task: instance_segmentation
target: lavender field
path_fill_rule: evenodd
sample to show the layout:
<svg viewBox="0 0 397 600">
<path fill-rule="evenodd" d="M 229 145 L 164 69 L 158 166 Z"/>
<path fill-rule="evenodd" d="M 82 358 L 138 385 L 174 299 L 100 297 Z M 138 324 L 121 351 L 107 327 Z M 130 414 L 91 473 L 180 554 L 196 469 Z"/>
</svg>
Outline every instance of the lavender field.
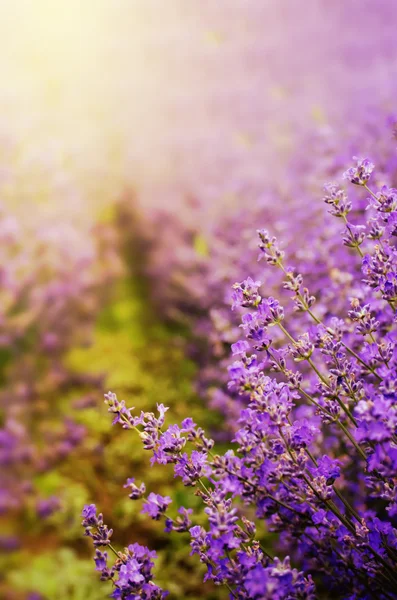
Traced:
<svg viewBox="0 0 397 600">
<path fill-rule="evenodd" d="M 0 0 L 0 321 L 0 600 L 202 599 L 213 600 L 397 600 L 397 2 L 391 0 L 89 0 Z"/>
</svg>

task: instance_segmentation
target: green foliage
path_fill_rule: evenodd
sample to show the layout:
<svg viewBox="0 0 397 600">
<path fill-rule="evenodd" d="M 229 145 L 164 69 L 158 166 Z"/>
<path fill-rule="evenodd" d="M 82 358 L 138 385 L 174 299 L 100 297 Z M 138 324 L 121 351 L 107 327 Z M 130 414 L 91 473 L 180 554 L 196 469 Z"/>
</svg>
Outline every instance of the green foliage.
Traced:
<svg viewBox="0 0 397 600">
<path fill-rule="evenodd" d="M 112 300 L 99 316 L 90 346 L 72 348 L 64 362 L 67 371 L 76 375 L 74 385 L 56 389 L 37 374 L 41 394 L 51 394 L 50 410 L 34 415 L 34 426 L 40 444 L 41 433 L 51 433 L 56 441 L 65 417 L 85 426 L 87 433 L 82 443 L 64 460 L 55 465 L 50 471 L 38 474 L 33 483 L 41 498 L 58 496 L 61 508 L 45 519 L 38 519 L 34 498 L 21 518 L 17 516 L 6 525 L 8 533 L 19 532 L 22 544 L 21 550 L 2 557 L 0 567 L 7 577 L 0 585 L 0 598 L 4 588 L 10 599 L 20 600 L 32 591 L 38 592 L 47 600 L 99 600 L 107 597 L 111 588 L 99 580 L 94 569 L 92 546 L 85 540 L 81 526 L 81 509 L 85 503 L 95 502 L 114 531 L 114 545 L 120 549 L 135 541 L 154 549 L 158 552 L 157 574 L 160 585 L 169 586 L 173 598 L 200 598 L 202 590 L 202 568 L 194 557 L 190 557 L 185 535 L 169 535 L 164 533 L 164 524 L 151 521 L 141 514 L 142 502 L 131 502 L 123 485 L 129 476 L 146 482 L 147 490 L 173 497 L 170 514 L 176 515 L 178 505 L 195 508 L 201 501 L 192 491 L 175 484 L 172 468 L 149 468 L 149 454 L 144 452 L 137 436 L 112 424 L 103 399 L 103 392 L 111 389 L 137 411 L 154 409 L 161 402 L 170 407 L 168 422 L 179 422 L 188 415 L 207 428 L 217 421 L 210 415 L 192 388 L 197 366 L 186 355 L 187 334 L 176 325 L 162 322 L 148 298 L 146 283 L 142 277 L 134 274 L 118 281 L 111 293 Z M 198 255 L 207 256 L 208 250 L 205 239 L 198 235 L 193 245 Z M 89 408 L 78 408 L 75 402 L 89 395 L 93 401 Z M 9 356 L 0 355 L 0 377 L 8 365 Z M 218 590 L 209 588 L 209 599 L 222 596 Z M 91 384 L 87 374 L 102 382 L 103 386 Z M 103 214 L 103 221 L 110 222 L 113 214 Z"/>
<path fill-rule="evenodd" d="M 53 551 L 47 551 L 37 555 L 25 553 L 20 553 L 20 566 L 9 575 L 9 583 L 15 591 L 34 591 L 40 593 L 45 600 L 98 600 L 107 596 L 111 591 L 111 585 L 99 581 L 99 576 L 94 572 L 93 561 L 82 558 L 69 548 L 64 547 Z"/>
<path fill-rule="evenodd" d="M 81 524 L 81 510 L 84 503 L 95 502 L 115 531 L 114 543 L 119 549 L 136 540 L 158 551 L 158 582 L 170 585 L 173 598 L 200 598 L 202 586 L 202 571 L 194 557 L 190 557 L 185 535 L 167 535 L 162 523 L 152 522 L 141 514 L 141 502 L 132 502 L 123 487 L 127 477 L 133 476 L 139 481 L 144 479 L 148 489 L 174 498 L 171 515 L 179 505 L 194 507 L 201 501 L 190 490 L 176 485 L 171 468 L 149 468 L 149 458 L 135 435 L 118 427 L 113 427 L 100 390 L 96 391 L 87 383 L 60 393 L 56 399 L 57 413 L 62 414 L 84 425 L 88 432 L 82 445 L 54 469 L 36 476 L 34 483 L 43 498 L 53 495 L 60 497 L 61 509 L 43 521 L 38 521 L 33 504 L 18 529 L 23 532 L 22 551 L 5 560 L 4 571 L 10 573 L 8 581 L 12 588 L 21 592 L 38 591 L 48 600 L 95 600 L 107 597 L 106 585 L 99 581 L 94 570 L 92 547 L 84 540 Z M 154 409 L 158 401 L 170 406 L 169 422 L 178 421 L 190 415 L 205 427 L 209 424 L 208 415 L 193 390 L 192 382 L 195 375 L 195 365 L 186 355 L 184 333 L 172 326 L 160 322 L 147 298 L 145 283 L 141 278 L 135 277 L 120 281 L 113 295 L 113 300 L 99 317 L 91 345 L 73 349 L 67 357 L 67 368 L 76 373 L 102 375 L 104 379 L 104 390 L 112 389 L 138 411 Z M 75 409 L 75 401 L 88 393 L 94 398 L 95 406 L 83 409 Z M 54 416 L 51 428 L 60 427 Z M 220 597 L 216 588 L 213 593 L 209 598 Z"/>
<path fill-rule="evenodd" d="M 125 394 L 127 403 L 131 401 L 139 410 L 155 406 L 156 402 L 175 404 L 186 394 L 192 397 L 191 381 L 195 372 L 195 366 L 184 354 L 184 340 L 167 326 L 158 322 L 152 308 L 145 298 L 144 283 L 125 281 L 120 284 L 117 294 L 118 299 L 108 307 L 100 317 L 92 347 L 75 349 L 69 354 L 68 365 L 75 370 L 100 374 L 106 372 L 106 387 L 116 390 L 119 395 Z"/>
</svg>

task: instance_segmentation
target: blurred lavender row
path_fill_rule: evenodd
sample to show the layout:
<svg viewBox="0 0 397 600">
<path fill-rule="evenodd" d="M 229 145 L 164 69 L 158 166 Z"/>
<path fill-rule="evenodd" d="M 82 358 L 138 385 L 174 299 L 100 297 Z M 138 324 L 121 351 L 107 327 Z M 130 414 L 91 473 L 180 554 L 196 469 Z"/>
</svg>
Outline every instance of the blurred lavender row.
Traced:
<svg viewBox="0 0 397 600">
<path fill-rule="evenodd" d="M 207 24 L 209 12 L 215 32 L 219 18 L 219 34 L 216 38 L 216 51 L 205 56 L 190 76 L 195 80 L 201 72 L 204 91 L 189 87 L 183 93 L 190 97 L 193 89 L 197 100 L 207 93 L 213 112 L 207 111 L 208 122 L 214 116 L 214 128 L 195 117 L 194 102 L 181 107 L 174 96 L 169 100 L 182 120 L 188 115 L 191 122 L 185 124 L 183 137 L 178 126 L 180 150 L 175 162 L 178 166 L 168 181 L 138 185 L 134 192 L 127 192 L 120 203 L 124 235 L 141 238 L 146 257 L 145 271 L 153 283 L 153 297 L 163 315 L 191 325 L 199 341 L 191 350 L 202 366 L 199 389 L 203 392 L 219 380 L 218 360 L 226 355 L 237 334 L 237 329 L 230 328 L 228 314 L 232 283 L 250 274 L 263 279 L 262 268 L 253 269 L 252 262 L 257 252 L 252 235 L 256 229 L 264 226 L 281 238 L 291 257 L 302 259 L 308 276 L 314 272 L 314 265 L 322 265 L 324 273 L 336 272 L 344 264 L 332 244 L 338 224 L 329 218 L 324 228 L 324 215 L 321 204 L 323 182 L 339 178 L 354 156 L 370 154 L 379 166 L 379 181 L 385 172 L 392 183 L 396 162 L 394 74 L 396 70 L 397 46 L 391 29 L 397 11 L 392 1 L 377 4 L 350 2 L 333 3 L 311 2 L 303 12 L 297 2 L 251 3 L 236 7 L 222 23 L 222 7 L 213 15 L 214 5 L 204 4 L 199 14 L 188 11 L 187 21 L 196 17 L 200 24 Z M 216 390 L 212 403 L 223 411 L 229 400 Z M 320 290 L 323 283 L 317 270 L 309 286 Z M 278 279 L 277 274 L 266 274 L 265 284 L 270 288 Z M 320 224 L 323 230 L 321 241 L 312 239 Z M 170 157 L 179 145 L 168 139 L 171 150 L 165 155 Z M 233 74 L 225 83 L 221 71 Z M 194 135 L 194 127 L 200 128 L 200 134 Z"/>
</svg>

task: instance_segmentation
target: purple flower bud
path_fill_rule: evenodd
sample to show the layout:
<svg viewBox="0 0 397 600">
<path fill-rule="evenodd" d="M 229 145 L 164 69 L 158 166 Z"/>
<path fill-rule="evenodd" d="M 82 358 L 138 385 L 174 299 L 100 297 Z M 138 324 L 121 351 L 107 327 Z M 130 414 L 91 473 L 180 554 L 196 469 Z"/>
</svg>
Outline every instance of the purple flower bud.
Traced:
<svg viewBox="0 0 397 600">
<path fill-rule="evenodd" d="M 353 156 L 353 160 L 357 161 L 356 167 L 351 167 L 343 174 L 343 178 L 348 180 L 353 184 L 362 186 L 366 185 L 370 178 L 375 166 L 369 159 L 359 159 Z"/>
<path fill-rule="evenodd" d="M 152 492 L 149 495 L 143 506 L 142 513 L 147 513 L 152 519 L 157 520 L 164 514 L 167 508 L 172 501 L 168 496 L 164 497 L 158 494 Z"/>
<path fill-rule="evenodd" d="M 258 292 L 261 285 L 261 281 L 254 281 L 250 276 L 247 279 L 240 283 L 236 283 L 232 286 L 234 291 L 232 296 L 233 302 L 232 308 L 241 307 L 255 307 L 259 305 L 261 301 L 261 297 Z"/>
</svg>

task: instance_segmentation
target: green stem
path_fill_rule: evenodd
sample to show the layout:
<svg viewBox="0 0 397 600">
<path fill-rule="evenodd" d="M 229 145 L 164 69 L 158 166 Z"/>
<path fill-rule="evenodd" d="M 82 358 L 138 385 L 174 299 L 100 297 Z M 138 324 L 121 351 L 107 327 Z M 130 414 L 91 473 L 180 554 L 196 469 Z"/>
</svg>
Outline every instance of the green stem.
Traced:
<svg viewBox="0 0 397 600">
<path fill-rule="evenodd" d="M 335 422 L 347 436 L 348 438 L 364 460 L 368 460 L 364 452 L 360 447 L 349 431 L 345 426 L 340 420 L 335 418 L 329 411 L 318 403 L 313 397 L 300 387 L 298 388 L 300 393 L 304 395 L 311 403 Z M 278 365 L 281 370 L 285 373 L 281 366 L 269 351 L 269 354 Z"/>
<path fill-rule="evenodd" d="M 342 422 L 338 420 L 339 425 L 350 441 L 365 461 L 367 460 L 367 457 L 365 453 L 354 438 L 349 431 Z"/>
<path fill-rule="evenodd" d="M 367 185 L 366 183 L 363 187 L 364 187 L 376 201 L 378 201 L 378 199 L 374 192 L 373 192 Z"/>
<path fill-rule="evenodd" d="M 326 377 L 323 376 L 314 363 L 311 358 L 307 358 L 306 360 L 322 382 L 329 388 L 330 388 L 329 382 Z M 340 398 L 336 397 L 338 403 L 344 411 L 353 424 L 357 427 L 357 423 L 353 416 L 349 410 L 345 405 Z M 279 326 L 281 330 L 292 343 L 296 345 L 296 340 L 293 338 L 282 324 L 281 322 L 278 322 L 278 326 Z"/>
<path fill-rule="evenodd" d="M 349 353 L 353 356 L 367 369 L 371 372 L 377 377 L 380 382 L 383 379 L 376 373 L 374 369 L 365 363 L 354 350 L 353 350 L 342 341 L 341 343 L 348 353 Z M 296 294 L 296 295 L 310 316 L 317 324 L 325 326 L 321 320 L 315 315 L 307 305 L 303 297 L 299 291 Z M 286 276 L 288 277 L 288 274 L 280 258 L 276 263 Z M 333 335 L 335 335 L 332 329 L 326 327 L 327 331 Z"/>
<path fill-rule="evenodd" d="M 314 371 L 322 382 L 328 387 L 330 387 L 329 382 L 320 372 L 315 365 L 311 358 L 308 358 L 307 360 L 309 364 Z"/>
<path fill-rule="evenodd" d="M 359 427 L 358 426 L 357 422 L 353 416 L 350 411 L 338 396 L 335 397 L 335 398 L 337 402 L 342 409 L 348 417 L 355 427 Z"/>
<path fill-rule="evenodd" d="M 279 327 L 284 334 L 291 342 L 291 343 L 296 344 L 296 340 L 292 337 L 279 320 L 277 323 Z"/>
<path fill-rule="evenodd" d="M 201 479 L 200 477 L 198 480 L 198 481 L 201 486 L 204 490 L 208 496 L 210 496 L 210 492 Z"/>
<path fill-rule="evenodd" d="M 335 493 L 344 505 L 347 510 L 361 523 L 360 517 L 353 507 L 347 502 L 339 491 L 333 485 L 333 489 Z M 280 435 L 283 441 L 292 460 L 296 465 L 296 459 L 293 455 L 291 450 L 283 433 L 281 425 L 279 426 Z M 346 518 L 342 514 L 334 503 L 326 500 L 324 502 L 329 503 L 330 508 L 333 507 L 338 513 L 340 515 L 339 518 L 344 520 L 344 521 L 348 522 Z M 314 489 L 309 481 L 308 477 L 304 474 L 304 478 L 306 482 L 319 499 L 321 498 Z M 313 457 L 308 449 L 305 451 L 315 464 L 317 464 L 315 458 Z"/>
<path fill-rule="evenodd" d="M 116 556 L 119 559 L 123 561 L 121 562 L 124 562 L 120 557 L 119 553 L 117 551 L 113 546 L 113 545 L 109 543 L 108 546 Z"/>
<path fill-rule="evenodd" d="M 361 519 L 358 513 L 357 512 L 343 496 L 339 490 L 334 486 L 333 485 L 333 490 L 345 507 L 359 523 L 361 523 Z"/>
<path fill-rule="evenodd" d="M 368 370 L 380 381 L 382 381 L 382 377 L 380 377 L 372 367 L 363 361 L 357 353 L 348 346 L 341 340 L 341 343 L 344 348 L 354 357 L 355 357 L 358 362 Z M 328 330 L 331 331 L 333 330 Z"/>
<path fill-rule="evenodd" d="M 308 479 L 307 476 L 303 475 L 304 480 L 313 493 L 318 499 L 321 502 L 332 512 L 351 533 L 355 534 L 355 528 L 345 516 L 341 513 L 337 507 L 332 501 L 322 498 L 315 488 L 313 487 L 311 483 Z"/>
<path fill-rule="evenodd" d="M 237 600 L 238 597 L 235 593 L 234 591 L 227 582 L 224 582 L 225 585 L 234 598 L 236 598 Z"/>
<path fill-rule="evenodd" d="M 347 228 L 348 229 L 350 233 L 352 233 L 350 227 L 350 225 L 345 215 L 343 215 L 343 219 Z M 361 250 L 360 246 L 356 244 L 356 245 L 352 247 L 355 247 L 359 253 L 360 257 L 363 258 L 364 256 L 364 255 Z"/>
</svg>

